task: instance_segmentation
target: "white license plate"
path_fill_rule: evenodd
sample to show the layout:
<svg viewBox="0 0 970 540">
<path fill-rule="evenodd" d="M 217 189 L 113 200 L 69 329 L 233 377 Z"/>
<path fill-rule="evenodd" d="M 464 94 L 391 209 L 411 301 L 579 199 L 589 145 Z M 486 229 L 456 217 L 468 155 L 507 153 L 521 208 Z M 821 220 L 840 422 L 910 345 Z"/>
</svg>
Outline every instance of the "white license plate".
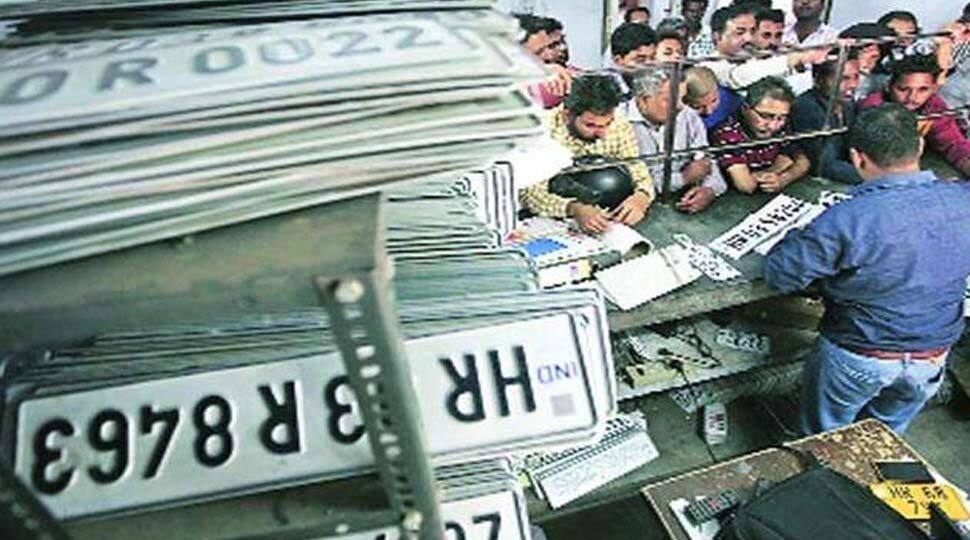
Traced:
<svg viewBox="0 0 970 540">
<path fill-rule="evenodd" d="M 524 516 L 523 501 L 517 497 L 514 491 L 507 491 L 458 501 L 444 502 L 441 507 L 442 517 L 445 524 L 445 538 L 452 540 L 529 540 L 531 536 L 528 523 Z M 395 527 L 381 530 L 325 538 L 329 540 L 400 540 L 400 533 Z"/>
<path fill-rule="evenodd" d="M 190 42 L 181 46 L 150 50 L 124 51 L 36 66 L 16 67 L 0 72 L 0 111 L 10 124 L 62 117 L 68 114 L 89 114 L 120 109 L 129 104 L 247 88 L 311 78 L 346 76 L 380 68 L 400 67 L 440 61 L 443 56 L 470 54 L 471 48 L 436 21 L 406 19 L 402 21 L 319 21 L 313 29 L 309 24 L 300 30 L 262 33 L 254 26 L 252 34 L 216 42 Z"/>
<path fill-rule="evenodd" d="M 57 517 L 65 518 L 261 489 L 272 486 L 353 474 L 371 468 L 373 459 L 339 358 L 332 354 L 29 400 L 17 406 L 15 470 Z M 552 439 L 582 440 L 602 419 L 591 391 L 591 367 L 569 314 L 556 315 L 408 341 L 406 347 L 430 449 L 435 456 L 496 455 L 517 447 L 534 447 Z"/>
</svg>

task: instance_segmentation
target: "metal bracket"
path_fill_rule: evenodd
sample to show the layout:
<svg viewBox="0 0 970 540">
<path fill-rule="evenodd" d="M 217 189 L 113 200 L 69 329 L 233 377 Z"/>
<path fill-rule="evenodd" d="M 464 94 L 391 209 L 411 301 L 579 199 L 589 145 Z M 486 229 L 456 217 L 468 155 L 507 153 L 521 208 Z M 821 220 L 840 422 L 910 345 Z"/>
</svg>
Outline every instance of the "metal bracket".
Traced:
<svg viewBox="0 0 970 540">
<path fill-rule="evenodd" d="M 415 406 L 417 400 L 391 300 L 387 292 L 388 279 L 378 268 L 361 273 L 336 277 L 322 276 L 315 277 L 315 285 L 329 315 L 333 334 L 343 359 L 350 384 L 354 390 L 380 477 L 388 494 L 392 509 L 399 514 L 402 539 L 443 540 L 443 525 L 440 514 L 440 506 L 419 413 Z"/>
</svg>

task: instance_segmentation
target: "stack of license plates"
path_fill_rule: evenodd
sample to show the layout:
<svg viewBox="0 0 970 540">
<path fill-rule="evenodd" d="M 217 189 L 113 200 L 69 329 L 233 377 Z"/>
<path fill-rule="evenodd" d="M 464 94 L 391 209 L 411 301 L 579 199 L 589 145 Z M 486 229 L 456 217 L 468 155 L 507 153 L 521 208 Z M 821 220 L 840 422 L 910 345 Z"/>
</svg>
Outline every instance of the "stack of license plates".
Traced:
<svg viewBox="0 0 970 540">
<path fill-rule="evenodd" d="M 15 472 L 59 518 L 67 518 L 187 501 L 363 473 L 372 469 L 373 459 L 340 356 L 333 346 L 323 313 L 293 313 L 238 321 L 104 336 L 85 347 L 57 352 L 21 370 L 6 382 L 2 446 L 11 449 Z M 616 396 L 602 298 L 590 291 L 561 291 L 542 293 L 494 294 L 398 303 L 398 310 L 430 451 L 439 460 L 452 461 L 591 441 L 615 408 Z"/>
<path fill-rule="evenodd" d="M 355 15 L 369 16 L 374 14 L 425 10 L 436 16 L 443 10 L 479 10 L 493 6 L 494 0 L 289 0 L 283 3 L 276 0 L 112 0 L 90 1 L 60 0 L 0 0 L 0 19 L 5 19 L 16 28 L 16 34 L 6 42 L 8 46 L 126 37 L 142 37 L 175 29 L 203 28 L 209 26 L 320 17 Z M 463 14 L 458 17 L 490 20 L 495 26 L 514 34 L 517 26 L 493 17 Z"/>
<path fill-rule="evenodd" d="M 183 503 L 360 474 L 373 469 L 373 459 L 352 392 L 322 309 L 101 335 L 82 346 L 10 362 L 6 370 L 2 436 L 17 475 L 61 519 Z M 432 183 L 390 191 L 386 206 L 388 248 L 394 262 L 397 308 L 429 447 L 438 464 L 594 441 L 616 409 L 616 388 L 603 297 L 595 290 L 536 291 L 535 273 L 522 253 L 498 246 L 495 231 L 475 221 L 473 199 L 453 184 Z"/>
<path fill-rule="evenodd" d="M 536 272 L 529 258 L 521 250 L 499 244 L 499 234 L 493 226 L 483 224 L 479 217 L 478 202 L 466 185 L 447 182 L 423 184 L 389 191 L 383 207 L 387 223 L 387 249 L 394 262 L 394 289 L 399 299 L 418 299 L 463 296 L 471 292 L 478 294 L 492 292 L 537 291 Z"/>
<path fill-rule="evenodd" d="M 312 206 L 414 180 L 455 179 L 468 170 L 479 169 L 542 132 L 541 122 L 520 84 L 541 75 L 541 69 L 504 31 L 507 17 L 487 10 L 444 12 L 409 12 L 291 21 L 242 26 L 228 24 L 150 36 L 15 48 L 0 53 L 0 237 L 1 275 Z"/>
<path fill-rule="evenodd" d="M 380 485 L 375 477 L 363 477 L 340 483 L 341 496 L 327 494 L 325 485 L 311 485 L 196 505 L 191 508 L 177 508 L 101 520 L 86 520 L 68 523 L 67 528 L 75 540 L 101 540 L 105 538 L 138 538 L 142 540 L 169 540 L 174 537 L 203 538 L 210 540 L 398 540 L 398 529 L 381 525 L 393 519 L 388 511 L 379 510 L 381 501 Z M 523 492 L 505 459 L 492 459 L 436 468 L 434 472 L 442 501 L 441 511 L 447 532 L 445 538 L 472 540 L 529 540 L 530 534 Z M 179 523 L 176 531 L 170 523 Z"/>
<path fill-rule="evenodd" d="M 554 452 L 536 454 L 525 459 L 525 471 L 539 496 L 546 500 L 552 508 L 559 508 L 598 488 L 634 470 L 659 457 L 659 453 L 649 436 L 645 418 L 638 412 L 626 415 L 619 415 L 609 420 L 604 435 L 595 444 Z"/>
<path fill-rule="evenodd" d="M 532 539 L 523 491 L 506 459 L 439 468 L 434 473 L 442 494 L 441 510 L 447 537 L 468 540 L 528 540 Z M 398 528 L 387 528 L 350 535 L 323 537 L 329 540 L 396 540 L 401 537 Z M 306 535 L 305 540 L 317 540 L 320 536 Z"/>
</svg>

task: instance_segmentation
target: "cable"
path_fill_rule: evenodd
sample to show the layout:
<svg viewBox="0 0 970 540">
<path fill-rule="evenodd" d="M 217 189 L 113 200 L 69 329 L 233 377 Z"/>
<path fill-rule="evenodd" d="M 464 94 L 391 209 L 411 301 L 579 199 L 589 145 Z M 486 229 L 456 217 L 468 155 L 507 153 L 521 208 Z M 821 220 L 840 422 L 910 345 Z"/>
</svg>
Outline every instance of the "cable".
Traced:
<svg viewBox="0 0 970 540">
<path fill-rule="evenodd" d="M 687 376 L 685 371 L 683 362 L 679 359 L 674 358 L 664 361 L 667 367 L 678 372 L 685 382 L 686 386 L 694 401 L 695 409 L 699 415 L 703 414 L 700 404 L 700 400 L 696 392 L 696 387 Z M 712 447 L 708 442 L 706 438 L 702 436 L 701 438 L 704 443 L 707 452 L 710 458 L 712 466 L 720 462 L 715 454 Z"/>
</svg>

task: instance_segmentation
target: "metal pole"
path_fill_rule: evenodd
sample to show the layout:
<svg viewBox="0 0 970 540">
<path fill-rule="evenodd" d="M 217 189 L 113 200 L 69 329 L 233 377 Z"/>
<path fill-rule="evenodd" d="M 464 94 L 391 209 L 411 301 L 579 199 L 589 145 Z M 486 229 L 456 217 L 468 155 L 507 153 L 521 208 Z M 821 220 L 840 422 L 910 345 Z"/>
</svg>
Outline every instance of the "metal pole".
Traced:
<svg viewBox="0 0 970 540">
<path fill-rule="evenodd" d="M 669 82 L 670 87 L 669 102 L 669 109 L 666 121 L 664 136 L 664 155 L 663 174 L 661 194 L 661 202 L 667 202 L 670 188 L 670 184 L 672 173 L 672 157 L 674 149 L 675 134 L 676 128 L 676 121 L 678 114 L 678 104 L 680 100 L 679 87 L 682 77 L 682 65 L 679 61 L 673 64 L 673 68 Z"/>
<path fill-rule="evenodd" d="M 391 507 L 398 515 L 401 538 L 405 540 L 444 540 L 444 527 L 440 512 L 439 498 L 415 395 L 415 391 L 389 291 L 390 284 L 385 259 L 377 268 L 346 276 L 319 276 L 315 278 L 316 287 L 328 311 L 332 332 L 341 354 L 351 386 L 354 390 L 380 477 L 390 499 Z"/>
<path fill-rule="evenodd" d="M 836 105 L 841 100 L 840 89 L 840 85 L 844 72 L 845 63 L 848 56 L 848 48 L 844 43 L 839 45 L 839 49 L 838 62 L 835 75 L 835 80 L 833 86 L 829 92 L 829 98 L 826 109 L 825 119 L 823 125 L 825 131 L 831 127 L 831 118 Z M 842 126 L 843 120 L 840 119 L 839 125 Z"/>
</svg>

